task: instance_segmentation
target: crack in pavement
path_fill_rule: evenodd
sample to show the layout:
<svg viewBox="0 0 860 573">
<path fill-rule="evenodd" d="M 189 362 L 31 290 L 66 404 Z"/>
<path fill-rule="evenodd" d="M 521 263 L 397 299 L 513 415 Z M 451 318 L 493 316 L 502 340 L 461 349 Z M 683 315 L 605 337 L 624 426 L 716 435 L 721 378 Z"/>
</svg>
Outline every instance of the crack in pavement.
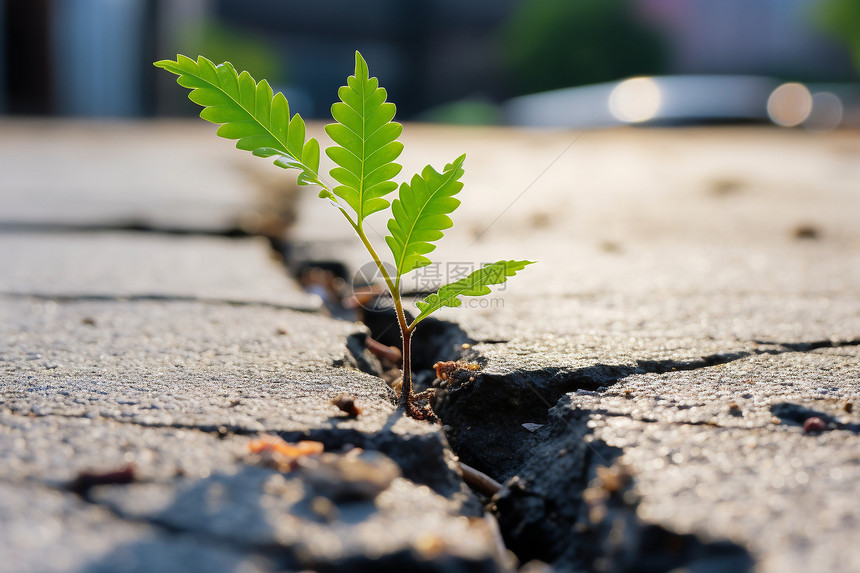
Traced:
<svg viewBox="0 0 860 573">
<path fill-rule="evenodd" d="M 106 421 L 122 425 L 128 425 L 156 429 L 176 429 L 198 431 L 203 433 L 216 435 L 220 438 L 235 436 L 253 435 L 267 432 L 268 430 L 228 424 L 190 424 L 178 422 L 167 423 L 163 422 L 148 422 L 129 419 L 121 419 L 109 416 L 93 416 L 86 413 L 76 414 L 60 412 L 36 413 L 7 405 L 3 405 L 9 413 L 20 418 L 49 418 L 54 417 L 70 419 L 87 419 L 95 421 Z"/>
<path fill-rule="evenodd" d="M 25 222 L 10 220 L 0 220 L 0 233 L 12 234 L 19 233 L 76 233 L 85 234 L 125 232 L 130 233 L 176 236 L 199 236 L 233 238 L 242 238 L 263 236 L 249 231 L 237 226 L 221 230 L 201 228 L 196 229 L 183 227 L 154 225 L 135 221 L 119 222 L 112 224 L 61 223 L 39 222 Z"/>
<path fill-rule="evenodd" d="M 726 364 L 750 357 L 761 355 L 778 355 L 790 353 L 804 353 L 826 348 L 838 348 L 860 346 L 860 338 L 841 341 L 827 340 L 793 343 L 752 341 L 756 344 L 774 346 L 778 348 L 754 349 L 712 354 L 689 360 L 636 360 L 634 365 L 614 365 L 598 364 L 574 370 L 558 367 L 545 368 L 537 370 L 514 370 L 506 374 L 496 374 L 492 373 L 480 374 L 475 378 L 488 376 L 494 379 L 514 377 L 520 378 L 523 385 L 529 389 L 548 410 L 565 394 L 576 389 L 594 390 L 613 385 L 630 376 L 640 374 L 661 374 L 680 371 L 691 371 Z M 546 390 L 542 392 L 531 379 L 538 379 Z"/>
<path fill-rule="evenodd" d="M 205 304 L 244 307 L 258 307 L 318 314 L 322 314 L 321 308 L 314 307 L 282 304 L 263 301 L 240 300 L 178 295 L 156 294 L 103 295 L 95 294 L 78 294 L 70 295 L 35 293 L 25 293 L 10 291 L 0 293 L 0 297 L 19 299 L 28 299 L 49 301 L 61 303 L 90 302 L 182 302 L 189 302 Z"/>
<path fill-rule="evenodd" d="M 750 357 L 812 352 L 823 349 L 860 346 L 860 337 L 848 340 L 819 340 L 800 342 L 750 341 L 751 347 L 683 360 L 636 360 L 626 365 L 597 364 L 577 369 L 557 367 L 500 372 L 482 371 L 475 375 L 473 381 L 450 382 L 441 392 L 437 410 L 445 425 L 452 448 L 467 463 L 506 483 L 502 491 L 493 498 L 494 508 L 509 546 L 522 560 L 536 558 L 570 567 L 576 558 L 586 570 L 590 559 L 611 558 L 619 563 L 630 557 L 612 553 L 611 519 L 601 521 L 586 532 L 587 542 L 573 542 L 581 513 L 589 508 L 581 496 L 600 466 L 611 467 L 623 451 L 595 438 L 589 423 L 594 415 L 634 417 L 628 414 L 584 407 L 568 408 L 560 402 L 575 390 L 595 390 L 613 385 L 635 374 L 661 374 L 696 370 L 727 364 Z M 643 522 L 636 517 L 635 505 L 624 502 L 615 507 L 615 517 L 620 517 L 638 534 L 648 536 L 656 531 L 670 538 L 682 539 L 677 534 Z M 744 547 L 727 544 L 738 571 L 751 567 L 752 560 Z M 726 542 L 713 543 L 690 536 L 684 543 L 695 547 L 704 556 L 723 547 Z M 665 423 L 683 425 L 698 425 L 730 430 L 735 428 L 709 422 L 674 420 Z M 520 431 L 521 422 L 550 424 L 540 430 L 541 435 Z M 480 350 L 473 347 L 468 359 L 481 358 Z M 647 554 L 648 544 L 636 548 L 637 554 Z M 660 557 L 660 552 L 650 547 L 652 559 Z M 580 544 L 580 550 L 565 549 Z M 761 430 L 759 426 L 740 430 Z M 594 392 L 598 399 L 606 394 Z"/>
</svg>

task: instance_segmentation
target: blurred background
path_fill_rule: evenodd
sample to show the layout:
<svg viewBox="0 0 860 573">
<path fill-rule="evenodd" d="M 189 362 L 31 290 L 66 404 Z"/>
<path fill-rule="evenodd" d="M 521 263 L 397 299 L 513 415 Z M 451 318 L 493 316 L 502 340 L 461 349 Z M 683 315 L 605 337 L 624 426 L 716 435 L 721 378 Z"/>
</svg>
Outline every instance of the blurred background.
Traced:
<svg viewBox="0 0 860 573">
<path fill-rule="evenodd" d="M 227 59 L 286 93 L 294 110 L 309 118 L 323 118 L 353 64 L 353 49 L 361 50 L 399 108 L 399 119 L 449 123 L 576 127 L 630 123 L 675 124 L 766 122 L 824 130 L 860 124 L 860 2 L 856 0 L 469 0 L 325 0 L 314 2 L 291 0 L 0 0 L 0 114 L 11 116 L 147 117 L 194 115 L 198 111 L 172 83 L 172 77 L 151 67 L 152 60 L 202 54 L 217 62 Z"/>
</svg>

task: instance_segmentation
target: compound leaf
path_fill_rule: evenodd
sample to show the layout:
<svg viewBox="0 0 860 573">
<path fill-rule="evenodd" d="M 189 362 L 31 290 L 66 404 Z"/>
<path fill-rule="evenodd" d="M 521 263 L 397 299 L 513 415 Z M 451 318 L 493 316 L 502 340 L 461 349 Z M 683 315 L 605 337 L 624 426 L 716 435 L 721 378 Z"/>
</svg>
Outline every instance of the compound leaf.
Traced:
<svg viewBox="0 0 860 573">
<path fill-rule="evenodd" d="M 201 55 L 195 60 L 179 54 L 176 60 L 158 60 L 154 65 L 177 75 L 177 83 L 191 90 L 188 98 L 204 108 L 200 113 L 200 117 L 209 122 L 221 124 L 216 133 L 221 137 L 237 140 L 236 147 L 262 157 L 274 157 L 274 164 L 287 169 L 299 169 L 298 184 L 321 184 L 318 175 L 320 153 L 318 142 L 312 138 L 306 140 L 305 125 L 299 113 L 291 117 L 287 99 L 280 93 L 275 94 L 266 80 L 256 82 L 246 70 L 239 74 L 229 62 L 216 65 Z"/>
<path fill-rule="evenodd" d="M 390 234 L 385 239 L 393 255 L 398 277 L 418 268 L 429 265 L 431 261 L 425 255 L 436 249 L 433 242 L 441 238 L 444 230 L 449 228 L 454 224 L 449 216 L 459 205 L 460 201 L 453 197 L 462 189 L 463 184 L 460 180 L 464 173 L 462 166 L 466 155 L 462 155 L 446 166 L 441 174 L 428 165 L 420 175 L 414 175 L 410 184 L 403 182 L 400 187 L 399 198 L 392 202 L 392 217 L 387 224 Z"/>
<path fill-rule="evenodd" d="M 442 307 L 456 307 L 461 306 L 460 296 L 481 296 L 491 293 L 489 286 L 504 283 L 508 277 L 513 276 L 528 265 L 534 263 L 534 261 L 501 260 L 484 266 L 462 279 L 439 288 L 437 292 L 429 295 L 423 300 L 415 303 L 421 313 L 413 320 L 413 325 Z"/>
<path fill-rule="evenodd" d="M 355 212 L 358 226 L 370 214 L 388 208 L 389 202 L 384 197 L 396 189 L 398 185 L 390 180 L 400 172 L 401 166 L 394 162 L 403 150 L 403 146 L 397 139 L 402 131 L 402 126 L 392 121 L 396 108 L 394 104 L 386 101 L 387 91 L 379 86 L 377 78 L 369 76 L 368 66 L 359 52 L 355 53 L 355 72 L 338 91 L 340 101 L 332 105 L 331 112 L 336 123 L 325 126 L 326 131 L 336 145 L 326 149 L 326 153 L 337 166 L 330 171 L 330 175 L 340 184 L 333 189 L 333 193 L 344 200 Z"/>
</svg>

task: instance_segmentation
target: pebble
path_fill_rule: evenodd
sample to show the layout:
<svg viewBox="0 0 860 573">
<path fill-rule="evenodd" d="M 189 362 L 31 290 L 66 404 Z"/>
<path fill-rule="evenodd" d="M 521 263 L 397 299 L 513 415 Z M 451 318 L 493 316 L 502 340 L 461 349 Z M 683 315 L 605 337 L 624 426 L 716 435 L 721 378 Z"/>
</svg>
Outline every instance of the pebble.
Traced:
<svg viewBox="0 0 860 573">
<path fill-rule="evenodd" d="M 827 427 L 826 423 L 819 417 L 810 417 L 805 420 L 803 425 L 803 429 L 805 433 L 821 432 L 825 431 Z"/>
</svg>

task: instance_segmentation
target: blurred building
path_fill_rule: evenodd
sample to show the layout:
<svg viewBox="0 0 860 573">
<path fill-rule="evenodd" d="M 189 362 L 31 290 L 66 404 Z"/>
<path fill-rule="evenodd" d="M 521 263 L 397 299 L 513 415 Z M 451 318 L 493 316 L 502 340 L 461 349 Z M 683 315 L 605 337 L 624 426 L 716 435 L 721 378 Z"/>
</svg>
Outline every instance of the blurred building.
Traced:
<svg viewBox="0 0 860 573">
<path fill-rule="evenodd" d="M 181 53 L 209 55 L 218 60 L 229 57 L 239 68 L 245 66 L 287 92 L 296 109 L 311 117 L 325 116 L 337 88 L 351 70 L 353 49 L 360 49 L 399 106 L 400 117 L 407 118 L 448 102 L 478 98 L 495 103 L 539 85 L 538 81 L 515 87 L 516 72 L 505 57 L 532 12 L 550 14 L 543 19 L 563 33 L 545 46 L 543 54 L 586 54 L 580 60 L 594 63 L 589 55 L 611 53 L 616 60 L 632 59 L 626 66 L 607 63 L 589 76 L 551 65 L 539 49 L 522 65 L 550 77 L 553 88 L 609 80 L 642 72 L 632 58 L 636 50 L 614 49 L 623 44 L 624 37 L 593 33 L 585 46 L 577 34 L 563 32 L 573 24 L 570 6 L 619 7 L 616 11 L 659 36 L 666 49 L 658 72 L 672 74 L 762 74 L 802 80 L 843 81 L 853 77 L 849 57 L 818 34 L 811 15 L 822 0 L 576 0 L 362 0 L 91 0 L 0 0 L 0 113 L 40 115 L 127 116 L 193 113 L 194 108 L 171 83 L 171 78 L 151 67 L 151 61 Z M 542 38 L 539 17 L 529 34 Z M 586 30 L 593 22 L 576 22 Z"/>
<path fill-rule="evenodd" d="M 638 12 L 658 29 L 669 46 L 669 74 L 741 74 L 778 76 L 809 81 L 828 81 L 857 79 L 848 52 L 825 37 L 815 21 L 823 0 L 636 0 Z"/>
<path fill-rule="evenodd" d="M 151 83 L 142 67 L 154 52 L 156 29 L 154 25 L 156 3 L 144 0 L 0 0 L 0 70 L 3 74 L 0 89 L 0 112 L 33 115 L 55 114 L 93 116 L 141 116 L 151 110 Z"/>
</svg>

